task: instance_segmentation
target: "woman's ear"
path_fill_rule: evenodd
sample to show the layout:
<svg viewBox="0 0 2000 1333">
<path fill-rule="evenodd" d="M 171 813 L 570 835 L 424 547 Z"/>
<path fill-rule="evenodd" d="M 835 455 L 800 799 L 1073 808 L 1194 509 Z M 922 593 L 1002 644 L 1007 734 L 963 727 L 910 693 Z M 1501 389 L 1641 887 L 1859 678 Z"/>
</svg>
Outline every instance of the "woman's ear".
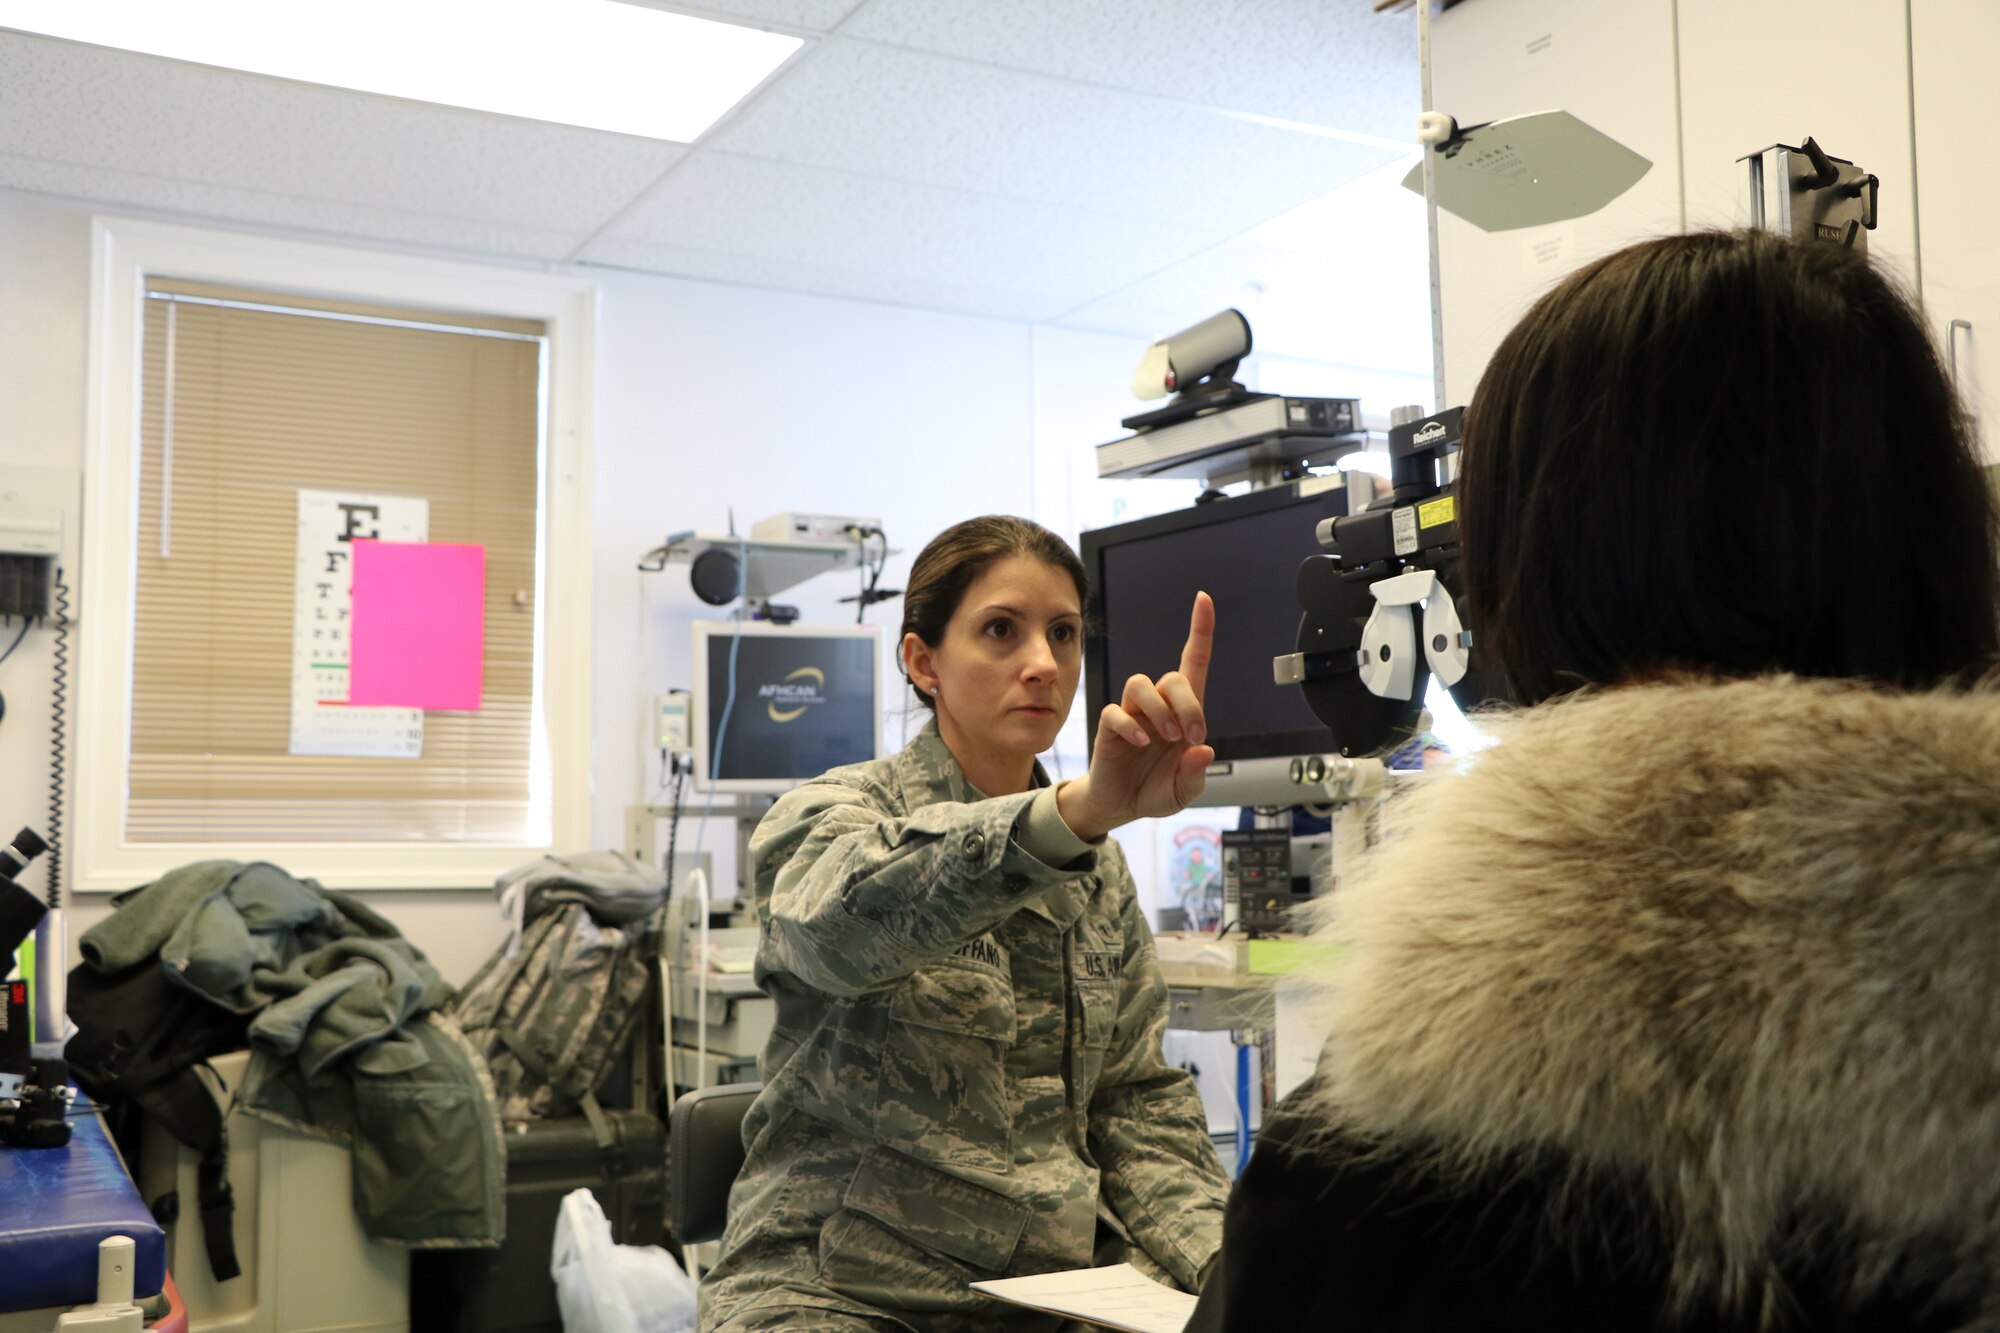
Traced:
<svg viewBox="0 0 2000 1333">
<path fill-rule="evenodd" d="M 933 651 L 916 632 L 909 632 L 904 635 L 901 645 L 901 650 L 905 674 L 920 693 L 931 694 L 937 682 Z"/>
</svg>

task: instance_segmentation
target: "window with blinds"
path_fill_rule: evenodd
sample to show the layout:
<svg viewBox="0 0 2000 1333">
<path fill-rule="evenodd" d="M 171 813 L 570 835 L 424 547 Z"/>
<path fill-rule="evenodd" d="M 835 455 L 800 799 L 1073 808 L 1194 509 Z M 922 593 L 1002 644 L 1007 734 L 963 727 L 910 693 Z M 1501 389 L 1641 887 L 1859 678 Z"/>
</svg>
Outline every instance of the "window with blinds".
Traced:
<svg viewBox="0 0 2000 1333">
<path fill-rule="evenodd" d="M 547 838 L 546 779 L 535 772 L 544 456 L 545 329 L 540 322 L 393 309 L 152 278 L 146 286 L 126 837 L 130 843 L 526 843 Z M 315 757 L 290 754 L 298 505 L 301 488 L 418 497 L 429 502 L 428 541 L 475 544 L 486 548 L 483 687 L 478 711 L 427 711 L 417 759 Z"/>
</svg>

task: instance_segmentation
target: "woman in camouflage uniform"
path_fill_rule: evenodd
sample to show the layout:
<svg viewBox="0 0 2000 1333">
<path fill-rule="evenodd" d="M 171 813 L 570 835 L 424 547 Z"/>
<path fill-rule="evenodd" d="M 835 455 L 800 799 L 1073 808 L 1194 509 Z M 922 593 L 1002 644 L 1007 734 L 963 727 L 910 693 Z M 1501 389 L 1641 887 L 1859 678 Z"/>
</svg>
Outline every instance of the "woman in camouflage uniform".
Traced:
<svg viewBox="0 0 2000 1333">
<path fill-rule="evenodd" d="M 1191 1077 L 1161 1057 L 1167 995 L 1128 869 L 1109 832 L 1129 820 L 1177 812 L 1200 792 L 1207 763 L 1202 702 L 1215 614 L 1206 593 L 1198 596 L 1180 671 L 1128 681 L 1122 701 L 1103 710 L 1088 775 L 1053 788 L 1035 758 L 1054 743 L 1080 679 L 1086 573 L 1072 550 L 1046 529 L 1017 518 L 982 517 L 948 529 L 919 554 L 905 594 L 903 669 L 934 720 L 895 757 L 835 770 L 783 797 L 760 824 L 751 843 L 761 937 L 756 976 L 776 1002 L 776 1027 L 760 1061 L 765 1088 L 744 1122 L 747 1161 L 733 1191 L 720 1261 L 701 1288 L 703 1331 L 1052 1329 L 1058 1321 L 969 1292 L 971 1281 L 1122 1262 L 1194 1291 L 1217 1250 L 1225 1181 Z"/>
</svg>

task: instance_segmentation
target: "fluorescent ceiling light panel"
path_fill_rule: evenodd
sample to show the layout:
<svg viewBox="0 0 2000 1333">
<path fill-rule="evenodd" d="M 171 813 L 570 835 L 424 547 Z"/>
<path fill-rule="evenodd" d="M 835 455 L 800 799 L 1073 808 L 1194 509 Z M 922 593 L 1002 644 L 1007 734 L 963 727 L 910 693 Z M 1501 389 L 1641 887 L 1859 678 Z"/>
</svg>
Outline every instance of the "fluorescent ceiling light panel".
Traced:
<svg viewBox="0 0 2000 1333">
<path fill-rule="evenodd" d="M 0 0 L 0 27 L 311 83 L 672 141 L 691 142 L 804 45 L 800 38 L 607 0 L 144 0 Z"/>
</svg>

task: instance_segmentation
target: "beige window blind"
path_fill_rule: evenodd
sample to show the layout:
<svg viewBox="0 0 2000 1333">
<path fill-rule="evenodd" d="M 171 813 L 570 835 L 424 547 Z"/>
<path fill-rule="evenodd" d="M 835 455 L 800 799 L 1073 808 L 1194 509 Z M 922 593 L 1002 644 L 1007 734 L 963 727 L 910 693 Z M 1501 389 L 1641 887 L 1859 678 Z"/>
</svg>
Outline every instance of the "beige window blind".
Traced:
<svg viewBox="0 0 2000 1333">
<path fill-rule="evenodd" d="M 535 835 L 533 755 L 544 331 L 540 322 L 312 301 L 287 295 L 153 279 L 145 305 L 142 439 L 126 838 L 133 842 L 221 842 L 253 855 L 264 845 L 305 842 L 513 842 Z M 429 540 L 486 547 L 486 592 L 482 708 L 473 712 L 427 711 L 419 759 L 328 758 L 289 755 L 297 512 L 300 488 L 424 497 L 429 503 Z"/>
</svg>

